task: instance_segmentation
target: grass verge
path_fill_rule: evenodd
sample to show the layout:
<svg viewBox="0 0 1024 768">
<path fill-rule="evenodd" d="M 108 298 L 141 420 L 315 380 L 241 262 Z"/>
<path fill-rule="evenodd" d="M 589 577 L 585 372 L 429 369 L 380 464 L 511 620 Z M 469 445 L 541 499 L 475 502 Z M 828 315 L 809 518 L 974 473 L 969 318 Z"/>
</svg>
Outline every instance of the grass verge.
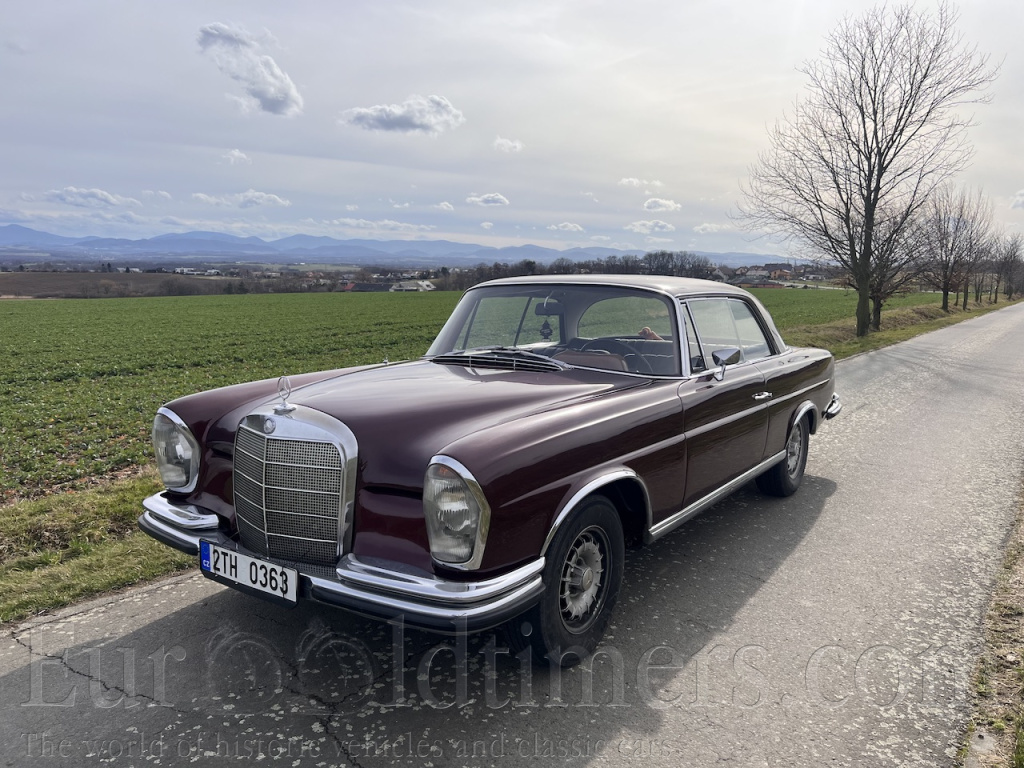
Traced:
<svg viewBox="0 0 1024 768">
<path fill-rule="evenodd" d="M 872 333 L 865 337 L 857 338 L 855 319 L 849 318 L 824 324 L 810 325 L 794 325 L 782 331 L 784 339 L 791 345 L 821 347 L 829 349 L 838 360 L 856 354 L 881 348 L 1018 303 L 1019 299 L 1012 302 L 1004 302 L 997 304 L 969 304 L 969 309 L 952 308 L 949 313 L 943 312 L 939 306 L 929 305 L 901 308 L 883 311 L 880 331 Z"/>
<path fill-rule="evenodd" d="M 974 712 L 961 755 L 967 758 L 967 765 L 978 768 L 999 767 L 1024 768 L 1024 508 L 1021 508 L 1008 543 L 1002 566 L 985 620 L 985 645 L 973 680 Z"/>
<path fill-rule="evenodd" d="M 141 499 L 161 488 L 153 471 L 134 478 L 115 480 L 86 491 L 64 493 L 35 500 L 18 502 L 0 509 L 0 623 L 15 621 L 72 603 L 83 598 L 117 589 L 190 567 L 195 560 L 157 542 L 137 529 L 135 521 L 141 511 Z"/>
<path fill-rule="evenodd" d="M 160 488 L 155 472 L 148 470 L 127 478 L 111 478 L 101 481 L 84 480 L 77 489 L 54 493 L 37 498 L 0 505 L 0 623 L 11 622 L 70 604 L 78 600 L 195 566 L 195 560 L 164 546 L 136 529 L 142 499 Z M 957 310 L 947 315 L 934 305 L 906 306 L 883 312 L 882 331 L 858 340 L 853 319 L 801 325 L 794 324 L 794 317 L 779 323 L 785 339 L 792 345 L 829 347 L 838 358 L 882 347 L 1009 305 L 1005 304 L 976 306 L 967 312 Z M 978 716 L 992 728 L 1016 733 L 1021 757 L 1015 766 L 1024 768 L 1024 721 L 1020 717 L 1020 698 L 1018 694 L 1014 710 Z M 1024 541 L 1014 557 L 1024 572 Z M 1018 636 L 1014 659 L 1024 658 L 1024 644 Z M 1002 669 L 998 654 L 988 665 Z M 1024 615 L 1024 588 L 1021 589 L 1020 615 Z"/>
</svg>

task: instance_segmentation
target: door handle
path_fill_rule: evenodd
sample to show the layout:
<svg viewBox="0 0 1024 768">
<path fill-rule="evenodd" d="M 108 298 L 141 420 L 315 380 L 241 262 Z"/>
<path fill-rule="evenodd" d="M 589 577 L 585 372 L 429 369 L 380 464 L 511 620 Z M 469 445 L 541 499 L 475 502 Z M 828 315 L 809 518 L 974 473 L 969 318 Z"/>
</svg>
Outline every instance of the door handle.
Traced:
<svg viewBox="0 0 1024 768">
<path fill-rule="evenodd" d="M 773 397 L 773 394 L 769 392 L 761 392 L 753 395 L 753 399 L 757 401 L 762 401 L 770 399 Z"/>
</svg>

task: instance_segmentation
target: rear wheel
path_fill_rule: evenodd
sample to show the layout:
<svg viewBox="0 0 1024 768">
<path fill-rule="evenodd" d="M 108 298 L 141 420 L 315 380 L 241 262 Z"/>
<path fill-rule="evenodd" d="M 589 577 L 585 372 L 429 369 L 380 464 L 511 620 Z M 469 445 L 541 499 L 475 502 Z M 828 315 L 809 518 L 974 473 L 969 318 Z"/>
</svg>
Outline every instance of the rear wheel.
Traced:
<svg viewBox="0 0 1024 768">
<path fill-rule="evenodd" d="M 787 439 L 785 458 L 756 479 L 758 488 L 764 493 L 775 496 L 784 497 L 792 495 L 800 486 L 806 465 L 809 442 L 809 427 L 808 418 L 804 417 L 794 424 Z"/>
<path fill-rule="evenodd" d="M 563 524 L 548 549 L 542 578 L 546 588 L 539 604 L 506 627 L 507 641 L 514 651 L 530 647 L 536 660 L 566 667 L 576 665 L 596 649 L 608 625 L 622 579 L 624 555 L 623 529 L 616 508 L 606 497 L 595 495 L 586 499 L 570 519 Z"/>
</svg>

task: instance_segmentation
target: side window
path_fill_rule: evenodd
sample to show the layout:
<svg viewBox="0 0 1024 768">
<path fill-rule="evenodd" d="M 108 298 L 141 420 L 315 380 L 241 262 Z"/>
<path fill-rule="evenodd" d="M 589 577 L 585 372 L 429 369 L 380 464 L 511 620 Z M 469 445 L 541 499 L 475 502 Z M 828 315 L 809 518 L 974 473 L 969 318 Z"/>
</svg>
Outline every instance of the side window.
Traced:
<svg viewBox="0 0 1024 768">
<path fill-rule="evenodd" d="M 692 319 L 687 311 L 684 311 L 684 319 L 686 331 L 686 336 L 691 372 L 698 373 L 707 370 L 707 365 L 704 359 L 700 344 L 695 331 Z"/>
<path fill-rule="evenodd" d="M 770 356 L 771 348 L 760 325 L 747 304 L 741 301 L 729 301 L 739 337 L 739 346 L 743 352 L 743 360 L 755 360 Z"/>
<path fill-rule="evenodd" d="M 739 348 L 742 352 L 741 361 L 755 360 L 771 354 L 771 347 L 759 324 L 746 303 L 739 300 L 721 298 L 694 300 L 688 304 L 708 361 L 714 352 L 731 347 Z"/>
</svg>

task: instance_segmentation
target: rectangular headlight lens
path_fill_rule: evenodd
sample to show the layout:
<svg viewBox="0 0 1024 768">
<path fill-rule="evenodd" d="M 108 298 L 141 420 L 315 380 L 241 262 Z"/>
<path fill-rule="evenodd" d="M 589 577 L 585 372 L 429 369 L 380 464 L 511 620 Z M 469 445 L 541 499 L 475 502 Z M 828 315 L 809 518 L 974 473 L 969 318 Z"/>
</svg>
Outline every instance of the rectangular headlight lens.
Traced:
<svg viewBox="0 0 1024 768">
<path fill-rule="evenodd" d="M 162 411 L 158 413 L 154 421 L 152 435 L 158 470 L 166 487 L 171 490 L 186 492 L 192 491 L 197 480 L 200 454 L 197 442 L 185 425 L 171 418 L 167 413 Z"/>
<path fill-rule="evenodd" d="M 450 466 L 435 463 L 429 466 L 425 478 L 423 502 L 432 557 L 441 562 L 455 564 L 466 564 L 483 553 L 476 551 L 478 542 L 487 531 L 480 528 L 486 525 L 481 493 L 470 487 L 466 479 Z"/>
</svg>

